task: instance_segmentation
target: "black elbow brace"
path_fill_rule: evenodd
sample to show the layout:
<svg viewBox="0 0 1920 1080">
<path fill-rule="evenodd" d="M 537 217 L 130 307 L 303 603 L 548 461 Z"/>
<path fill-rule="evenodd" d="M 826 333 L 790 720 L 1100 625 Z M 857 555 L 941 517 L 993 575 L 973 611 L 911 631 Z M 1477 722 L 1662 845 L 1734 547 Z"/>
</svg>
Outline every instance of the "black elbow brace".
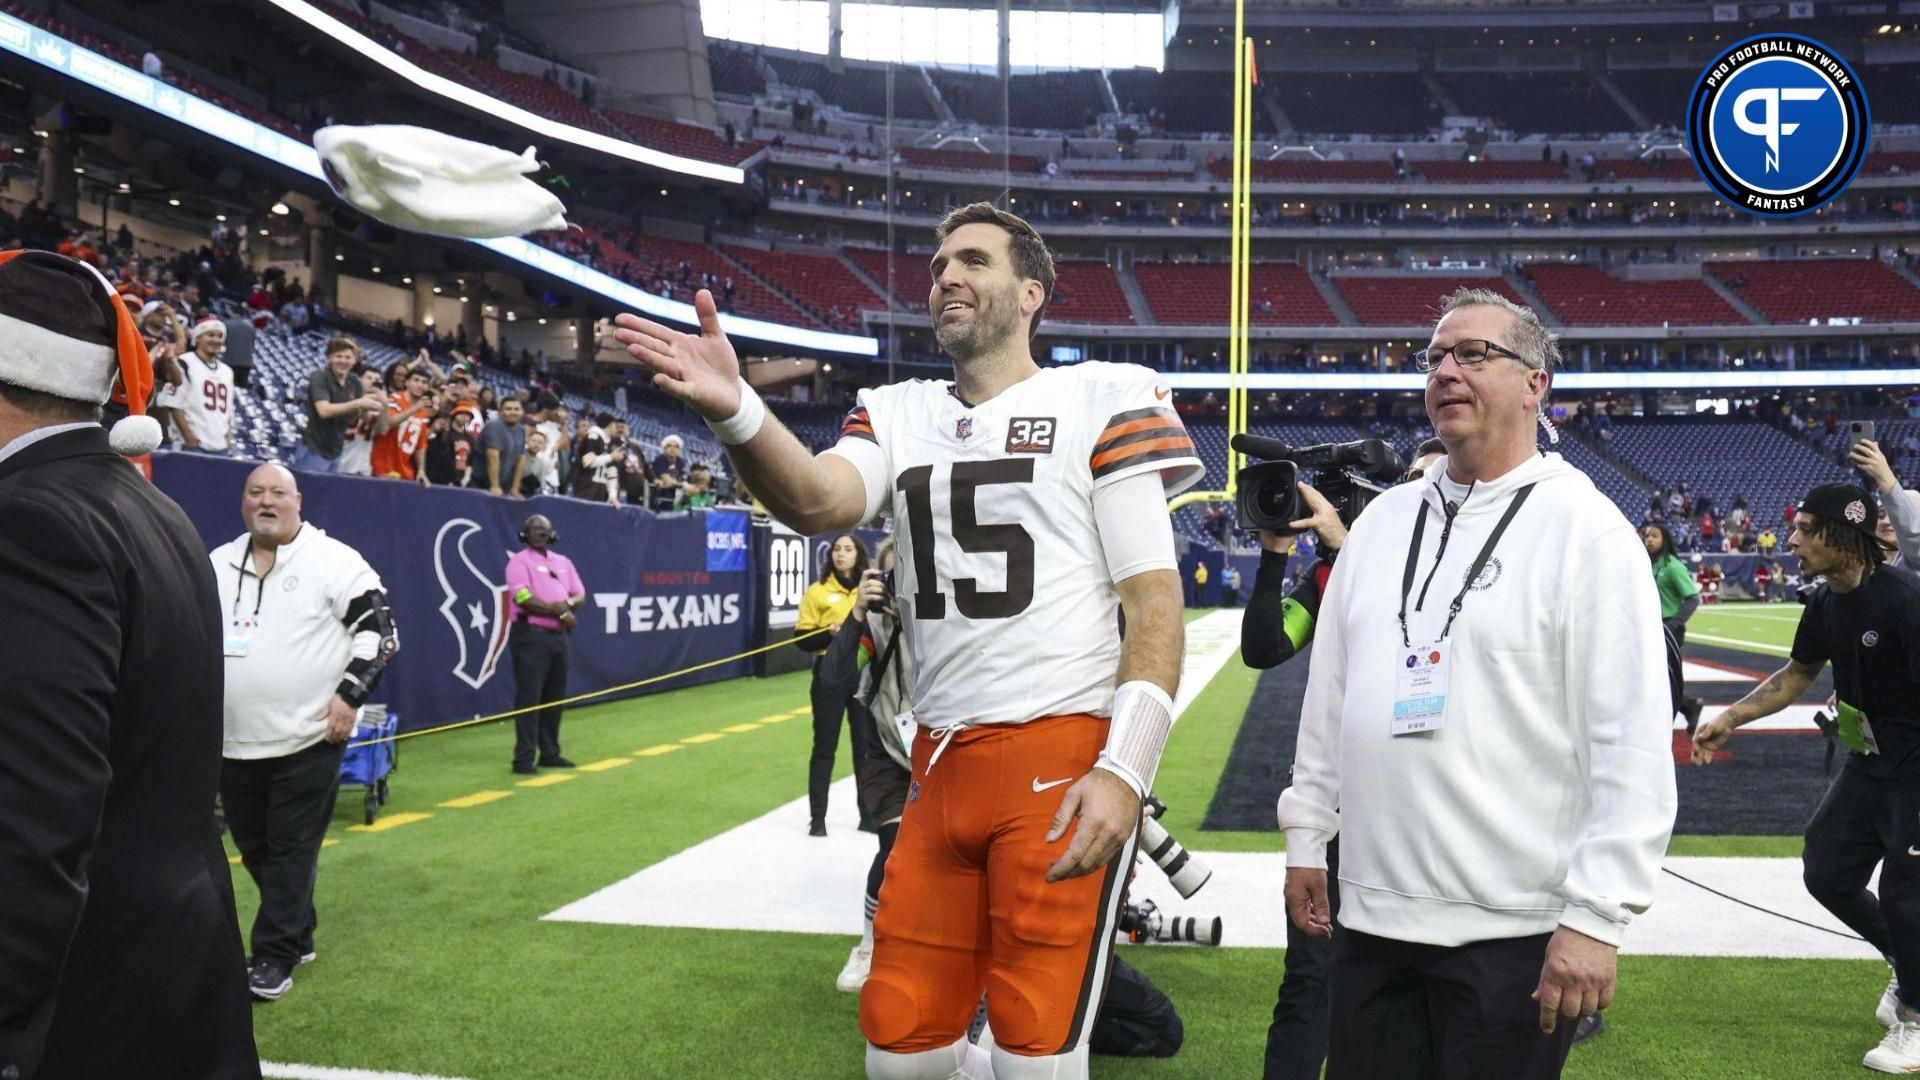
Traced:
<svg viewBox="0 0 1920 1080">
<path fill-rule="evenodd" d="M 364 703 L 375 687 L 388 661 L 398 650 L 397 633 L 384 591 L 370 590 L 350 602 L 342 621 L 354 637 L 367 632 L 377 635 L 378 645 L 372 658 L 354 658 L 350 660 L 336 691 L 348 704 L 358 707 Z"/>
</svg>

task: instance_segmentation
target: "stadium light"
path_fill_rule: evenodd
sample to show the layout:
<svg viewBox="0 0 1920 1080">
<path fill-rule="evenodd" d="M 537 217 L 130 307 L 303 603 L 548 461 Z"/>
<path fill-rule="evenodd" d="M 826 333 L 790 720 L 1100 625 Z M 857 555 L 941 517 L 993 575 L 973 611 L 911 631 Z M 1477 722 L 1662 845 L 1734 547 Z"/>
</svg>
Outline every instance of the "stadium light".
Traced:
<svg viewBox="0 0 1920 1080">
<path fill-rule="evenodd" d="M 285 216 L 290 215 L 291 211 L 287 204 L 281 201 L 276 201 L 271 208 L 271 213 L 277 216 Z"/>
<path fill-rule="evenodd" d="M 216 221 L 223 223 L 227 221 L 227 216 L 223 213 L 217 213 L 215 216 Z"/>
<path fill-rule="evenodd" d="M 168 202 L 171 207 L 178 207 L 182 205 L 180 199 L 176 198 L 170 198 Z"/>
</svg>

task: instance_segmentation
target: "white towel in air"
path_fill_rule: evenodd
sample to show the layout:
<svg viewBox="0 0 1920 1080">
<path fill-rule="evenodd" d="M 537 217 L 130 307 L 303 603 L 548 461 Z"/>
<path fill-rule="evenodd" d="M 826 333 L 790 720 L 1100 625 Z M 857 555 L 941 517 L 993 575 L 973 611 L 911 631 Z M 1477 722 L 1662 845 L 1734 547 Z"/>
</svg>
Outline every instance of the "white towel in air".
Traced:
<svg viewBox="0 0 1920 1080">
<path fill-rule="evenodd" d="M 313 139 L 329 184 L 351 206 L 387 224 L 411 231 L 471 239 L 519 236 L 527 232 L 566 228 L 563 204 L 550 192 L 526 177 L 540 168 L 532 146 L 521 155 L 421 127 L 401 125 L 335 126 L 317 130 Z"/>
</svg>

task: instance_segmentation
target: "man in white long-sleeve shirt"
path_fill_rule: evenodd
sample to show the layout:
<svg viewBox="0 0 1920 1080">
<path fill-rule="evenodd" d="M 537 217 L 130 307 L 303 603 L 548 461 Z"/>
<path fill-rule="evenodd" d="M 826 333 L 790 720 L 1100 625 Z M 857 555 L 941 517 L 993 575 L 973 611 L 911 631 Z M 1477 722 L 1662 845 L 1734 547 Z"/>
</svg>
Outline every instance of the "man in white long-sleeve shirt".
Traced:
<svg viewBox="0 0 1920 1080">
<path fill-rule="evenodd" d="M 1659 607 L 1636 530 L 1580 471 L 1536 447 L 1534 430 L 1559 352 L 1533 312 L 1485 290 L 1454 293 L 1416 365 L 1427 373 L 1426 411 L 1449 454 L 1423 480 L 1381 495 L 1355 523 L 1324 594 L 1292 778 L 1277 811 L 1288 839 L 1287 910 L 1298 927 L 1315 936 L 1331 935 L 1324 851 L 1336 832 L 1343 842 L 1328 1078 L 1557 1078 L 1579 1018 L 1609 1004 L 1615 989 L 1616 951 L 1631 917 L 1649 906 L 1676 809 L 1669 695 Z"/>
</svg>

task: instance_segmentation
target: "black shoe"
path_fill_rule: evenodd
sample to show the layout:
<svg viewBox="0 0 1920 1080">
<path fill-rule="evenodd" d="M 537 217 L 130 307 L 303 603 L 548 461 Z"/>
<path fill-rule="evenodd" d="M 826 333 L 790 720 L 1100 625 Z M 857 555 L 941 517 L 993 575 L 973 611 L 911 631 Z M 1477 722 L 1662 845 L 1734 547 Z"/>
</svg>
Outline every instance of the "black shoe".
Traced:
<svg viewBox="0 0 1920 1080">
<path fill-rule="evenodd" d="M 809 836 L 814 837 L 825 837 L 827 834 L 827 830 L 823 820 L 815 819 L 810 823 L 809 832 Z"/>
<path fill-rule="evenodd" d="M 299 958 L 297 964 L 302 965 L 317 961 L 317 952 L 312 946 L 308 946 Z"/>
<path fill-rule="evenodd" d="M 539 760 L 539 766 L 545 768 L 575 768 L 577 764 L 562 756 L 556 756 Z"/>
<path fill-rule="evenodd" d="M 265 959 L 256 959 L 249 964 L 247 975 L 249 990 L 258 1000 L 275 1001 L 291 988 L 293 981 L 288 967 L 278 962 Z"/>
<path fill-rule="evenodd" d="M 512 771 L 517 774 L 526 775 L 532 775 L 537 772 L 536 767 L 530 763 L 515 762 L 512 766 Z"/>
<path fill-rule="evenodd" d="M 1580 1018 L 1576 1026 L 1572 1045 L 1577 1046 L 1597 1035 L 1605 1033 L 1606 1027 L 1602 1013 L 1598 1012 Z"/>
</svg>

